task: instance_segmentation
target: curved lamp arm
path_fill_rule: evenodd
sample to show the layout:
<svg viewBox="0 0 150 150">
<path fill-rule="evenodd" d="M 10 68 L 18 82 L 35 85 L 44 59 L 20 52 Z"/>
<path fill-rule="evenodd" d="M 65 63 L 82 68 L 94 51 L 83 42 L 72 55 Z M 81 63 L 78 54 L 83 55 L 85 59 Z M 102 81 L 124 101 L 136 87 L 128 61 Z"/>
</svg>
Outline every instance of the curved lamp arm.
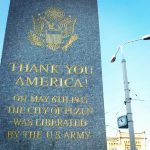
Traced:
<svg viewBox="0 0 150 150">
<path fill-rule="evenodd" d="M 119 51 L 123 49 L 123 47 L 124 47 L 128 44 L 142 40 L 150 40 L 150 34 L 148 35 L 146 35 L 141 38 L 134 40 L 129 41 L 124 43 L 119 46 L 115 54 L 116 55 L 113 55 L 111 59 L 111 63 L 115 62 L 116 58 L 117 55 Z M 122 56 L 123 58 L 123 54 L 122 52 Z"/>
</svg>

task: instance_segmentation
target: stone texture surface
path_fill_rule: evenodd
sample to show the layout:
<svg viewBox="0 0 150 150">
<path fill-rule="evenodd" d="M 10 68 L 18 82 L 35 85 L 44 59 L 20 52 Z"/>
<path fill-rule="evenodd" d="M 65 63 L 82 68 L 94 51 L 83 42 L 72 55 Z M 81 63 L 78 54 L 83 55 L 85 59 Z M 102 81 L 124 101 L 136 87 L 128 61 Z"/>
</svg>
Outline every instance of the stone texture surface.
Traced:
<svg viewBox="0 0 150 150">
<path fill-rule="evenodd" d="M 105 120 L 104 115 L 103 88 L 102 81 L 102 74 L 100 50 L 97 4 L 97 0 L 11 0 L 9 15 L 7 25 L 5 40 L 3 50 L 0 78 L 1 85 L 0 90 L 0 104 L 1 108 L 0 113 L 0 149 L 3 150 L 106 150 Z M 50 7 L 56 7 L 64 10 L 66 14 L 77 19 L 75 26 L 75 32 L 78 36 L 78 40 L 76 41 L 69 47 L 67 52 L 63 52 L 60 48 L 55 53 L 45 47 L 38 47 L 31 44 L 28 39 L 28 33 L 33 27 L 32 17 L 44 11 Z M 74 88 L 60 87 L 55 88 L 53 87 L 45 87 L 21 86 L 16 86 L 16 80 L 19 76 L 26 78 L 27 76 L 31 78 L 45 76 L 49 78 L 53 77 L 62 78 L 84 79 L 87 78 L 88 82 L 87 87 L 80 88 L 78 87 Z M 32 115 L 26 114 L 12 114 L 8 113 L 8 106 L 37 107 L 63 107 L 83 108 L 93 107 L 93 113 L 88 115 L 66 115 L 63 113 L 59 115 L 45 114 L 47 115 L 41 114 Z M 34 121 L 41 118 L 70 119 L 84 119 L 88 121 L 88 125 L 84 127 L 44 127 L 46 126 L 39 127 L 34 125 L 32 126 L 15 126 L 13 122 L 14 118 L 32 119 Z M 60 71 L 57 75 L 32 72 L 33 73 L 25 73 L 11 72 L 9 63 L 12 63 L 36 65 L 45 64 L 55 64 L 59 65 Z M 66 96 L 70 97 L 75 96 L 85 96 L 89 99 L 87 104 L 77 103 L 53 103 L 49 101 L 46 103 L 31 103 L 29 97 L 32 95 L 46 95 L 51 97 L 55 95 L 60 96 Z M 48 131 L 53 133 L 57 132 L 61 132 L 61 137 L 58 141 L 55 137 L 49 139 L 44 136 L 39 139 L 31 139 L 20 136 L 17 138 L 7 138 L 8 131 L 41 131 L 44 133 Z M 75 75 L 77 74 L 66 75 L 63 68 L 67 64 L 70 66 L 93 66 L 93 75 Z M 74 139 L 70 139 L 64 138 L 64 134 L 71 131 L 78 132 L 90 132 L 90 139 L 82 139 L 78 138 Z M 13 100 L 13 96 L 17 94 L 22 95 L 27 95 L 28 98 L 26 102 L 20 102 Z"/>
</svg>

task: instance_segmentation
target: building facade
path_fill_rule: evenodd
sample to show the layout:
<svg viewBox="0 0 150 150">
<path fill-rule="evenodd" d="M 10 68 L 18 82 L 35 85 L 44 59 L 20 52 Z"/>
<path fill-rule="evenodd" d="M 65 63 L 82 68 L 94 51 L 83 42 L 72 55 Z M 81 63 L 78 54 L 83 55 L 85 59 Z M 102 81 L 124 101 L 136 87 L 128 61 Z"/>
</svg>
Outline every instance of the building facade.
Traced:
<svg viewBox="0 0 150 150">
<path fill-rule="evenodd" d="M 119 131 L 116 137 L 108 137 L 107 140 L 107 149 L 110 150 L 130 150 L 130 142 L 129 133 L 125 132 L 121 132 Z M 145 132 L 141 132 L 143 133 L 135 133 L 135 138 L 136 146 L 137 150 L 146 150 L 146 139 Z"/>
</svg>

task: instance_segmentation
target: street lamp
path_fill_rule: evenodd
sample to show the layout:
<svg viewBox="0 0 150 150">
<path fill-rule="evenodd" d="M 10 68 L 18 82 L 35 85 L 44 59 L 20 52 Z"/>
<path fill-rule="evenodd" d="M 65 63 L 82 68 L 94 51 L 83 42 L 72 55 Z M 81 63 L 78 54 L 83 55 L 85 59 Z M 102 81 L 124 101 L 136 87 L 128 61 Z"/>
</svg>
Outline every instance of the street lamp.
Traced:
<svg viewBox="0 0 150 150">
<path fill-rule="evenodd" d="M 122 55 L 122 62 L 121 60 L 122 65 L 123 77 L 124 85 L 125 97 L 125 101 L 127 116 L 129 131 L 130 140 L 131 150 L 136 150 L 135 138 L 134 131 L 133 121 L 132 116 L 131 101 L 129 86 L 128 78 L 127 75 L 126 60 L 124 57 L 123 52 L 123 48 L 128 44 L 142 40 L 150 40 L 150 34 L 145 36 L 144 36 L 141 38 L 134 40 L 126 42 L 119 46 L 115 54 L 111 59 L 111 63 L 115 62 L 118 52 L 121 51 Z"/>
<path fill-rule="evenodd" d="M 117 55 L 120 50 L 122 51 L 123 47 L 127 45 L 128 44 L 142 40 L 150 40 L 150 34 L 148 35 L 146 35 L 138 39 L 129 41 L 124 43 L 118 47 L 117 51 L 116 52 L 114 56 L 113 54 L 113 57 L 111 59 L 111 63 L 115 62 L 116 58 Z M 123 54 L 122 52 L 122 57 L 124 57 Z"/>
</svg>

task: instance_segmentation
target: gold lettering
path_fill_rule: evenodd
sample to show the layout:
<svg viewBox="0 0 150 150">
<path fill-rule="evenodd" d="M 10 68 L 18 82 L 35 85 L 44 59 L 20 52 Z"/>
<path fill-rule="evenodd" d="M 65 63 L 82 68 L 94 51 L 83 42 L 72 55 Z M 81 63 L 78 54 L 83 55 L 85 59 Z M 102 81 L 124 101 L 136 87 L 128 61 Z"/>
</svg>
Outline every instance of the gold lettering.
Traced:
<svg viewBox="0 0 150 150">
<path fill-rule="evenodd" d="M 57 127 L 83 127 L 87 126 L 88 122 L 86 120 L 80 119 L 64 119 L 66 120 L 60 119 L 36 119 L 35 123 L 37 127 L 38 126 L 52 127 L 56 126 Z"/>
<path fill-rule="evenodd" d="M 64 133 L 64 138 L 69 139 L 75 140 L 78 139 L 82 139 L 83 140 L 91 138 L 90 137 L 90 132 L 78 132 L 72 131 L 68 131 Z"/>
<path fill-rule="evenodd" d="M 80 80 L 78 78 L 75 83 L 74 87 L 81 87 L 82 89 L 83 86 Z"/>
<path fill-rule="evenodd" d="M 42 131 L 23 131 L 23 137 L 26 139 L 40 139 L 42 136 Z"/>
<path fill-rule="evenodd" d="M 50 138 L 52 139 L 53 135 L 52 131 L 48 132 L 50 131 L 46 131 L 46 137 L 47 139 Z"/>
<path fill-rule="evenodd" d="M 35 96 L 31 95 L 30 97 L 30 101 L 33 102 L 48 102 L 49 100 L 49 96 Z"/>
<path fill-rule="evenodd" d="M 49 109 L 49 107 L 45 107 L 43 108 L 44 114 L 47 114 Z"/>
<path fill-rule="evenodd" d="M 10 70 L 13 72 L 17 71 L 21 73 L 25 70 L 25 72 L 28 72 L 29 70 L 29 65 L 27 64 L 24 65 L 22 64 L 11 63 L 8 65 L 12 68 Z"/>
<path fill-rule="evenodd" d="M 77 75 L 85 74 L 86 75 L 93 74 L 93 67 L 87 66 L 69 66 L 67 65 L 65 66 L 67 70 L 67 75 L 73 74 L 73 73 Z"/>
<path fill-rule="evenodd" d="M 7 138 L 18 138 L 19 136 L 19 131 L 8 131 L 7 134 Z"/>
<path fill-rule="evenodd" d="M 64 85 L 67 87 L 73 87 L 73 85 L 68 83 L 73 81 L 73 79 L 71 78 L 67 78 L 69 79 L 64 80 Z"/>
<path fill-rule="evenodd" d="M 52 75 L 53 73 L 57 73 L 58 75 L 58 65 L 52 65 L 51 70 Z"/>
<path fill-rule="evenodd" d="M 14 72 L 16 67 L 15 63 L 10 63 L 9 66 L 12 65 L 11 70 L 13 72 Z"/>
<path fill-rule="evenodd" d="M 25 95 L 16 95 L 14 96 L 13 97 L 14 102 L 15 101 L 22 102 L 26 102 L 27 98 L 27 96 Z"/>
<path fill-rule="evenodd" d="M 40 87 L 38 86 L 43 87 L 55 87 L 55 88 L 59 87 L 74 88 L 78 88 L 76 87 L 80 88 L 87 87 L 87 79 L 83 80 L 85 79 L 80 80 L 80 79 L 69 78 L 65 79 L 61 78 L 50 78 L 50 79 L 47 77 L 33 77 L 35 78 L 26 77 L 26 78 L 24 81 L 22 77 L 19 77 L 16 82 L 16 85 L 21 86 L 31 86 Z"/>
<path fill-rule="evenodd" d="M 70 107 L 66 107 L 64 108 L 64 112 L 67 116 L 67 114 L 72 115 L 79 115 L 77 116 L 85 115 L 89 115 L 93 113 L 93 109 L 91 108 L 80 108 L 78 107 L 74 108 Z"/>
<path fill-rule="evenodd" d="M 33 65 L 32 66 L 29 71 L 30 72 L 34 72 L 34 71 L 38 73 L 39 71 L 35 64 Z"/>
<path fill-rule="evenodd" d="M 32 126 L 33 125 L 33 121 L 30 119 L 24 119 L 14 118 L 13 120 L 13 124 L 16 126 Z"/>
<path fill-rule="evenodd" d="M 58 79 L 56 78 L 51 78 L 50 81 L 50 86 L 52 86 L 57 87 L 58 85 Z"/>
<path fill-rule="evenodd" d="M 88 99 L 85 95 L 85 97 L 79 96 L 74 96 L 76 97 L 72 97 L 71 100 L 72 103 L 86 103 L 87 104 L 88 103 Z"/>
<path fill-rule="evenodd" d="M 46 73 L 48 73 L 49 69 L 49 65 L 47 63 L 44 67 L 44 65 L 40 65 L 40 73 L 44 71 Z"/>
<path fill-rule="evenodd" d="M 70 66 L 66 65 L 67 70 L 67 74 L 70 75 L 71 74 L 71 70 L 72 70 L 74 66 L 68 67 Z"/>
<path fill-rule="evenodd" d="M 51 98 L 52 103 L 68 103 L 68 96 L 52 96 L 52 100 Z"/>
<path fill-rule="evenodd" d="M 59 65 L 53 65 L 45 64 L 47 65 L 39 64 L 41 65 L 34 64 L 28 65 L 30 64 L 23 64 L 13 63 L 14 62 L 10 63 L 9 64 L 10 71 L 15 72 L 24 73 L 22 72 L 29 73 L 33 73 L 31 72 L 39 73 L 43 73 L 41 72 L 48 73 L 54 74 L 54 73 L 58 74 L 59 72 L 59 67 L 58 69 Z"/>
<path fill-rule="evenodd" d="M 81 66 L 75 66 L 74 69 L 75 74 L 80 75 L 78 74 L 83 74 L 84 70 L 85 69 Z"/>
<path fill-rule="evenodd" d="M 41 77 L 40 80 L 40 86 L 47 87 L 49 85 L 48 80 L 48 78 L 45 78 Z"/>
<path fill-rule="evenodd" d="M 22 77 L 19 77 L 16 82 L 16 85 L 19 85 L 24 86 L 25 84 L 23 81 Z"/>
<path fill-rule="evenodd" d="M 55 135 L 55 139 L 58 140 L 61 138 L 60 132 L 58 131 L 56 131 Z"/>
<path fill-rule="evenodd" d="M 33 78 L 33 79 L 32 81 L 30 77 L 27 77 L 27 85 L 34 86 L 38 86 L 38 78 L 37 77 Z"/>
</svg>

